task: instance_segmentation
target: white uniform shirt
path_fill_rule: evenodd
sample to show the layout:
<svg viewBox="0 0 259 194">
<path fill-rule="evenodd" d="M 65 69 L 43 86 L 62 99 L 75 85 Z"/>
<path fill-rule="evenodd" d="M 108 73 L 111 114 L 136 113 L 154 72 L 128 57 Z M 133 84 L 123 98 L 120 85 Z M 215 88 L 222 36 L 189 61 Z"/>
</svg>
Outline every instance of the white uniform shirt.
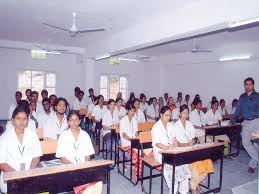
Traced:
<svg viewBox="0 0 259 194">
<path fill-rule="evenodd" d="M 17 106 L 17 103 L 13 103 L 9 108 L 8 113 L 8 119 L 11 120 L 13 112 Z"/>
<path fill-rule="evenodd" d="M 76 98 L 73 103 L 73 107 L 72 105 L 74 111 L 75 110 L 79 110 L 83 108 L 86 109 L 87 107 L 87 103 L 84 98 L 83 100 L 82 98 L 81 103 L 78 98 Z"/>
<path fill-rule="evenodd" d="M 222 109 L 220 105 L 218 108 L 218 110 L 222 117 L 225 116 L 227 111 L 226 106 Z"/>
<path fill-rule="evenodd" d="M 118 124 L 119 122 L 119 116 L 117 111 L 113 111 L 113 115 L 111 112 L 111 111 L 108 110 L 108 111 L 104 113 L 104 115 L 102 119 L 102 125 L 105 126 L 111 126 L 115 124 Z M 112 132 L 109 130 L 103 130 L 103 136 L 107 135 L 105 134 Z"/>
<path fill-rule="evenodd" d="M 42 156 L 42 152 L 40 143 L 36 134 L 36 133 L 31 130 L 25 129 L 24 134 L 23 141 L 22 145 L 19 141 L 14 128 L 12 128 L 12 129 L 6 132 L 1 136 L 0 137 L 0 163 L 6 163 L 16 170 L 17 171 L 21 170 L 20 169 L 20 165 L 21 163 L 25 163 L 25 170 L 29 170 L 31 165 L 32 159 L 38 157 Z M 3 181 L 3 171 L 1 174 L 0 184 L 2 192 L 7 192 L 7 186 Z"/>
<path fill-rule="evenodd" d="M 147 109 L 146 115 L 153 117 L 157 117 L 158 119 L 159 115 L 159 106 L 157 105 L 154 107 L 152 103 Z M 147 118 L 147 121 L 152 122 L 154 122 L 154 120 Z"/>
<path fill-rule="evenodd" d="M 206 114 L 206 124 L 211 125 L 215 124 L 219 124 L 219 120 L 220 121 L 223 119 L 222 116 L 218 110 L 216 110 L 215 115 L 212 111 L 212 109 L 211 109 L 207 111 Z"/>
<path fill-rule="evenodd" d="M 101 120 L 103 117 L 105 113 L 106 111 L 107 113 L 107 107 L 105 106 L 103 106 L 102 110 L 99 105 L 97 105 L 93 108 L 92 115 L 93 116 L 94 116 L 96 121 L 101 121 Z"/>
<path fill-rule="evenodd" d="M 180 113 L 179 108 L 175 108 L 172 112 L 171 119 L 174 120 L 178 120 L 179 118 Z"/>
<path fill-rule="evenodd" d="M 229 114 L 234 114 L 236 110 L 236 107 L 232 107 L 234 108 L 230 107 L 232 108 L 229 110 L 231 110 Z"/>
<path fill-rule="evenodd" d="M 91 104 L 88 105 L 88 115 L 92 115 L 93 110 L 95 106 L 95 105 L 91 103 Z"/>
<path fill-rule="evenodd" d="M 179 143 L 187 143 L 193 139 L 194 137 L 195 139 L 195 129 L 193 125 L 190 121 L 186 121 L 185 126 L 185 128 L 179 118 L 179 120 L 175 123 L 174 128 L 176 139 Z"/>
<path fill-rule="evenodd" d="M 123 117 L 126 116 L 126 109 L 125 108 L 121 106 L 120 109 L 120 111 L 117 107 L 116 105 L 115 111 L 117 111 L 117 112 L 119 116 L 119 117 Z"/>
<path fill-rule="evenodd" d="M 68 124 L 66 119 L 66 115 L 64 113 L 64 116 L 62 122 L 60 123 L 57 117 L 56 113 L 54 113 L 46 122 L 43 126 L 44 130 L 43 136 L 46 137 L 48 137 L 56 140 L 60 134 L 61 134 L 66 130 L 68 129 Z"/>
<path fill-rule="evenodd" d="M 46 123 L 47 119 L 54 115 L 54 111 L 51 109 L 50 108 L 50 112 L 48 115 L 44 110 L 38 113 L 36 119 L 38 122 L 38 128 L 42 128 L 44 127 L 44 123 Z"/>
<path fill-rule="evenodd" d="M 63 157 L 67 159 L 71 162 L 75 164 L 78 163 L 84 163 L 85 161 L 85 157 L 88 156 L 95 154 L 95 152 L 90 138 L 88 134 L 84 131 L 80 129 L 80 133 L 76 142 L 72 133 L 71 129 L 69 129 L 63 132 L 58 140 L 57 150 L 56 153 L 56 157 L 59 158 Z"/>
<path fill-rule="evenodd" d="M 189 117 L 190 122 L 194 125 L 200 127 L 201 127 L 206 125 L 206 117 L 204 113 L 202 112 L 204 111 L 200 111 L 200 115 L 197 110 L 198 109 L 194 109 L 194 110 L 190 112 Z M 205 135 L 205 131 L 201 129 L 195 129 L 195 135 L 196 137 L 200 137 Z"/>
<path fill-rule="evenodd" d="M 36 132 L 36 125 L 34 120 L 30 119 L 29 119 L 27 128 L 25 129 L 28 129 L 34 132 Z M 6 127 L 6 131 L 8 131 L 12 129 L 13 129 L 14 126 L 13 125 L 12 121 L 7 121 Z"/>
<path fill-rule="evenodd" d="M 177 108 L 181 108 L 179 107 L 185 103 L 182 101 L 181 102 L 177 101 L 175 104 Z"/>
<path fill-rule="evenodd" d="M 140 102 L 140 110 L 144 111 L 143 112 L 147 111 L 148 107 L 149 107 L 148 103 L 145 102 L 145 103 Z"/>
<path fill-rule="evenodd" d="M 130 122 L 128 116 L 123 117 L 120 121 L 120 131 L 121 145 L 122 147 L 126 147 L 131 145 L 129 140 L 128 140 L 123 137 L 123 133 L 124 133 L 128 134 L 126 135 L 133 138 L 134 136 L 135 138 L 136 133 L 138 130 L 137 120 L 133 117 L 131 121 Z"/>
<path fill-rule="evenodd" d="M 160 119 L 159 121 L 155 123 L 151 131 L 152 135 L 152 143 L 154 155 L 156 161 L 162 163 L 162 155 L 158 152 L 162 150 L 155 145 L 158 143 L 160 143 L 164 145 L 168 145 L 171 144 L 173 136 L 174 136 L 173 134 L 174 128 L 172 123 L 168 122 L 167 127 L 167 131 L 164 127 Z"/>
<path fill-rule="evenodd" d="M 146 119 L 144 114 L 139 108 L 138 110 L 135 114 L 134 117 L 137 121 L 138 123 L 145 122 L 146 122 Z"/>
</svg>

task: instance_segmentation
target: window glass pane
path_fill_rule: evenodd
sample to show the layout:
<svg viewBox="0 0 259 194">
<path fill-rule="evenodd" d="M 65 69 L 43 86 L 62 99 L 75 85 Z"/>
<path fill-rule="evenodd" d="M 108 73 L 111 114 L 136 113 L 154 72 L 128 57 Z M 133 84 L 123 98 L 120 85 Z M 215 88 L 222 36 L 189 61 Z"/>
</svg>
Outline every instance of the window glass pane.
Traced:
<svg viewBox="0 0 259 194">
<path fill-rule="evenodd" d="M 106 89 L 100 89 L 100 95 L 103 95 L 105 100 L 108 100 L 108 90 Z"/>
<path fill-rule="evenodd" d="M 57 93 L 55 91 L 55 88 L 46 88 L 46 90 L 47 90 L 49 95 Z"/>
<path fill-rule="evenodd" d="M 26 89 L 31 88 L 31 71 L 21 71 L 23 72 L 19 72 L 18 75 L 18 90 L 22 92 L 24 99 L 25 97 L 25 93 Z"/>
<path fill-rule="evenodd" d="M 127 81 L 126 77 L 120 77 L 120 88 L 123 89 L 121 88 L 126 88 L 127 86 Z"/>
<path fill-rule="evenodd" d="M 108 84 L 108 77 L 106 76 L 101 76 L 100 79 L 100 88 L 107 88 Z"/>
<path fill-rule="evenodd" d="M 110 83 L 109 81 L 110 85 L 109 83 L 110 87 L 110 98 L 115 99 L 116 99 L 117 94 L 119 91 L 119 76 L 117 75 L 111 75 L 110 78 Z"/>
<path fill-rule="evenodd" d="M 38 91 L 40 93 L 43 88 L 44 90 L 44 72 L 38 71 L 32 71 L 32 90 Z"/>
<path fill-rule="evenodd" d="M 56 85 L 56 75 L 52 73 L 48 73 L 47 75 L 46 73 L 46 87 L 55 87 Z"/>
</svg>

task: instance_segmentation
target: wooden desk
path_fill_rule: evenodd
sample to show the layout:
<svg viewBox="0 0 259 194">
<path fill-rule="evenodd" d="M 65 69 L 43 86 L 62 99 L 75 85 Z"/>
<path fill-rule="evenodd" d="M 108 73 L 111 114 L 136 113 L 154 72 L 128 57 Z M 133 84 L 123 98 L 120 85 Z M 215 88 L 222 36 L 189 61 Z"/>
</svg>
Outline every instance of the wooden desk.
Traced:
<svg viewBox="0 0 259 194">
<path fill-rule="evenodd" d="M 186 164 L 190 164 L 194 162 L 203 160 L 208 159 L 210 159 L 215 160 L 220 159 L 220 174 L 219 185 L 217 188 L 211 189 L 208 186 L 209 192 L 218 192 L 221 190 L 222 182 L 223 162 L 224 143 L 212 143 L 212 144 L 195 147 L 192 147 L 187 150 L 181 151 L 161 151 L 162 157 L 162 166 L 161 187 L 161 194 L 163 194 L 163 178 L 164 180 L 163 173 L 164 165 L 165 163 L 169 164 L 173 166 L 172 177 L 172 194 L 174 193 L 175 172 L 175 167 L 181 165 Z"/>
<path fill-rule="evenodd" d="M 213 136 L 213 142 L 215 142 L 215 136 L 222 135 L 226 135 L 229 137 L 230 141 L 232 137 L 236 137 L 236 144 L 237 152 L 233 153 L 231 153 L 231 149 L 232 145 L 234 147 L 231 143 L 231 140 L 230 143 L 230 154 L 228 155 L 238 156 L 239 154 L 240 149 L 241 135 L 242 128 L 241 124 L 238 123 L 231 126 L 224 126 L 220 125 L 216 126 L 209 126 L 205 127 L 205 143 L 206 141 L 206 137 L 209 136 Z"/>
<path fill-rule="evenodd" d="M 27 194 L 43 192 L 57 193 L 64 192 L 73 191 L 73 187 L 92 182 L 97 181 L 102 181 L 107 184 L 107 194 L 111 193 L 110 192 L 110 167 L 113 163 L 113 161 L 105 160 L 97 160 L 93 161 L 89 161 L 85 163 L 81 164 L 70 164 L 51 167 L 45 168 L 40 168 L 24 171 L 14 172 L 8 173 L 4 173 L 4 179 L 7 183 L 7 192 L 11 194 Z"/>
</svg>

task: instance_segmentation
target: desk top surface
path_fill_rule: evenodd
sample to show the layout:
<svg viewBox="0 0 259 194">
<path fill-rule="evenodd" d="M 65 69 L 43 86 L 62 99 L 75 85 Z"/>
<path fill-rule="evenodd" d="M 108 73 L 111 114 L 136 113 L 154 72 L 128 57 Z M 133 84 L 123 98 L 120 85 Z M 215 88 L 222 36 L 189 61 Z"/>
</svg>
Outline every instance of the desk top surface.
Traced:
<svg viewBox="0 0 259 194">
<path fill-rule="evenodd" d="M 98 167 L 105 166 L 113 165 L 114 163 L 113 161 L 109 160 L 91 160 L 93 161 L 88 161 L 84 163 L 80 164 L 65 164 L 57 166 L 50 167 L 44 168 L 39 168 L 23 171 L 18 171 L 6 173 L 4 173 L 4 179 L 5 181 L 9 181 L 17 179 L 22 179 L 27 178 L 40 176 L 47 175 L 55 174 L 65 172 L 73 171 L 83 169 Z"/>
<path fill-rule="evenodd" d="M 211 129 L 226 128 L 230 128 L 240 126 L 242 125 L 239 123 L 237 123 L 230 126 L 226 125 L 216 125 L 208 126 L 204 127 L 205 131 L 207 129 Z"/>
<path fill-rule="evenodd" d="M 185 147 L 180 147 L 170 150 L 164 150 L 159 152 L 159 153 L 164 154 L 170 154 L 175 155 L 183 153 L 196 151 L 200 150 L 205 149 L 216 147 L 224 146 L 224 143 L 206 143 L 204 144 L 197 144 L 193 146 Z"/>
</svg>

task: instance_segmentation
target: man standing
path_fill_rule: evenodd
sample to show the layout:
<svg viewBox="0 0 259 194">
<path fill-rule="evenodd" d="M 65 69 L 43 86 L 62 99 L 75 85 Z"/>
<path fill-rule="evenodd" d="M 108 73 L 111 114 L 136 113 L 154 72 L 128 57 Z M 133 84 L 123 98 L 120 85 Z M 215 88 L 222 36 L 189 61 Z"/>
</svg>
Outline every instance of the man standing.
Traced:
<svg viewBox="0 0 259 194">
<path fill-rule="evenodd" d="M 242 133 L 242 142 L 245 149 L 251 158 L 248 171 L 250 173 L 254 173 L 258 163 L 258 145 L 256 144 L 252 145 L 251 139 L 252 133 L 257 132 L 259 132 L 259 93 L 256 92 L 254 88 L 254 82 L 253 78 L 248 77 L 244 82 L 245 92 L 240 96 L 236 110 L 230 122 L 230 124 L 234 124 L 237 119 L 244 119 Z"/>
</svg>

